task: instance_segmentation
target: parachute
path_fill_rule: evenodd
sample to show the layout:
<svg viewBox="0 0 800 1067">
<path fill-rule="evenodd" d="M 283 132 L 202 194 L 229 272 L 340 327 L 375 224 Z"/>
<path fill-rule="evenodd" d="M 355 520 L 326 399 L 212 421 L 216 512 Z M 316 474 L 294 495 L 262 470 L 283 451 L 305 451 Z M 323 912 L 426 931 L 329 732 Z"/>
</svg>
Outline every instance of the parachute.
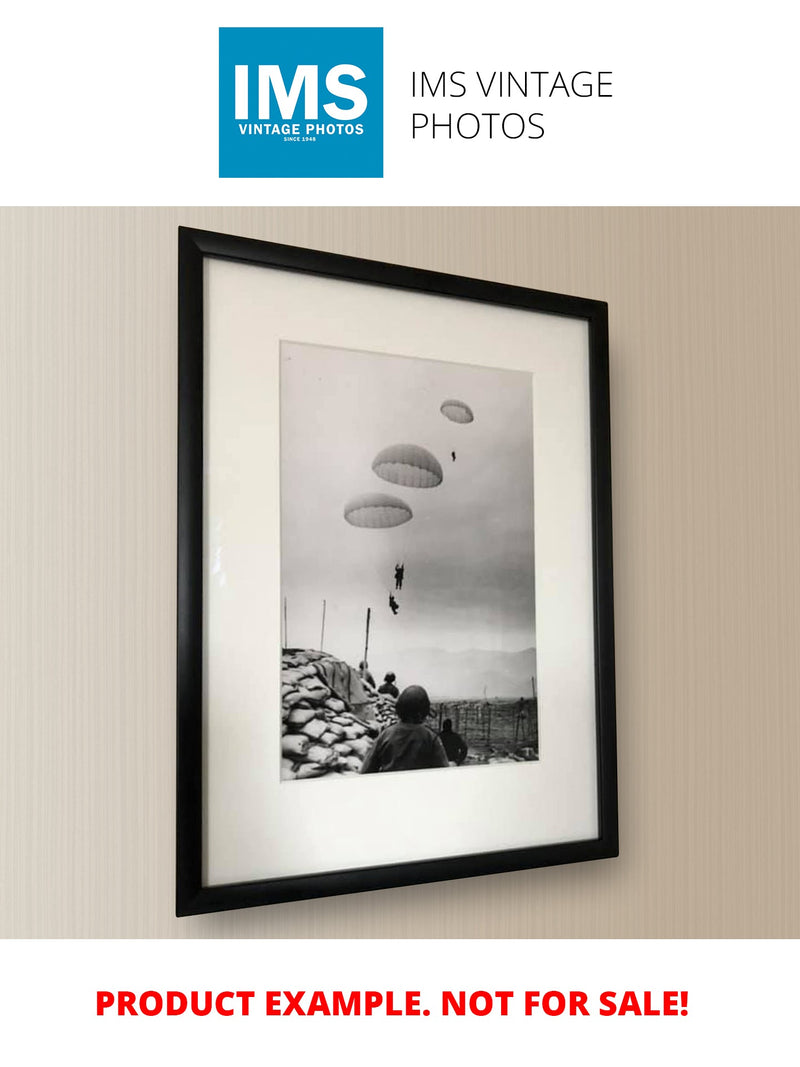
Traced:
<svg viewBox="0 0 800 1067">
<path fill-rule="evenodd" d="M 447 399 L 441 404 L 440 409 L 441 413 L 450 421 L 462 424 L 467 424 L 474 421 L 474 416 L 472 411 L 468 405 L 462 401 L 455 399 Z"/>
<path fill-rule="evenodd" d="M 436 457 L 422 447 L 411 444 L 397 444 L 384 449 L 373 459 L 372 470 L 384 480 L 403 486 L 417 488 L 428 488 L 438 486 L 443 480 L 443 469 Z"/>
<path fill-rule="evenodd" d="M 399 526 L 413 518 L 412 509 L 402 500 L 385 494 L 375 493 L 367 493 L 353 498 L 345 506 L 343 514 L 347 522 L 356 527 L 376 529 Z"/>
</svg>

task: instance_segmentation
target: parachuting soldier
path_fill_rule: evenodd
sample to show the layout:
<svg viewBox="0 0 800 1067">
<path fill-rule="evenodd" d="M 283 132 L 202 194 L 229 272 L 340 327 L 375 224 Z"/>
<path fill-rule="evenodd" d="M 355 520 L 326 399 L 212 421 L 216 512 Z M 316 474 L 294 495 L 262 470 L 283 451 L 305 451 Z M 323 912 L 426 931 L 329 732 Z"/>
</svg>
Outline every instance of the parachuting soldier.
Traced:
<svg viewBox="0 0 800 1067">
<path fill-rule="evenodd" d="M 399 609 L 399 605 L 391 592 L 390 591 L 389 598 L 389 605 L 393 615 L 396 615 Z"/>
<path fill-rule="evenodd" d="M 443 402 L 440 407 L 440 412 L 450 421 L 455 423 L 464 424 L 472 423 L 474 420 L 474 415 L 468 404 L 461 400 L 455 399 L 448 399 Z"/>
<path fill-rule="evenodd" d="M 395 579 L 395 590 L 401 590 L 402 588 L 404 576 L 404 564 L 400 563 L 396 564 L 394 573 Z"/>
<path fill-rule="evenodd" d="M 411 444 L 397 444 L 385 448 L 378 453 L 372 463 L 372 470 L 381 478 L 394 484 L 408 487 L 429 489 L 440 485 L 443 479 L 443 473 L 440 463 L 433 454 L 423 447 Z"/>
<path fill-rule="evenodd" d="M 379 529 L 395 527 L 412 520 L 413 514 L 409 505 L 398 498 L 380 493 L 367 493 L 350 499 L 344 508 L 344 518 L 351 526 L 372 529 Z"/>
</svg>

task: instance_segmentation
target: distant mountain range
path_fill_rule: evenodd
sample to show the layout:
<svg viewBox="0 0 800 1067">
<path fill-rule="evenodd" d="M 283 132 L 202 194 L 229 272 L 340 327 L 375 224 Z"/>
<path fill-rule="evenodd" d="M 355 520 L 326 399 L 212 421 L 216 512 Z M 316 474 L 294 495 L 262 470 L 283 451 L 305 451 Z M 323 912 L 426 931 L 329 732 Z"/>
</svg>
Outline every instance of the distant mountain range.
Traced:
<svg viewBox="0 0 800 1067">
<path fill-rule="evenodd" d="M 397 684 L 401 689 L 410 684 L 420 684 L 426 688 L 432 700 L 462 699 L 467 700 L 482 700 L 485 692 L 487 698 L 516 698 L 532 696 L 531 678 L 536 676 L 536 651 L 534 647 L 515 652 L 497 652 L 478 650 L 455 652 L 431 649 L 398 652 L 391 667 L 381 665 L 375 679 L 380 683 L 386 670 L 392 669 L 397 676 Z"/>
</svg>

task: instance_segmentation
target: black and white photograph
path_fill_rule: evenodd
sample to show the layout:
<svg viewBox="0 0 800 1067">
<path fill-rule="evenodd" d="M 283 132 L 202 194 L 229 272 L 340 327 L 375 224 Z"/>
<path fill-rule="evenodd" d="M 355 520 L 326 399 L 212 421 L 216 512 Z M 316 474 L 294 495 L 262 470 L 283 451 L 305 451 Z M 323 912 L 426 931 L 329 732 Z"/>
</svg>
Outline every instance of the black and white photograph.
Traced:
<svg viewBox="0 0 800 1067">
<path fill-rule="evenodd" d="M 281 702 L 282 712 L 281 779 L 298 780 L 530 761 L 539 759 L 536 671 L 532 374 L 525 372 L 283 341 L 280 353 L 280 457 L 282 640 Z"/>
</svg>

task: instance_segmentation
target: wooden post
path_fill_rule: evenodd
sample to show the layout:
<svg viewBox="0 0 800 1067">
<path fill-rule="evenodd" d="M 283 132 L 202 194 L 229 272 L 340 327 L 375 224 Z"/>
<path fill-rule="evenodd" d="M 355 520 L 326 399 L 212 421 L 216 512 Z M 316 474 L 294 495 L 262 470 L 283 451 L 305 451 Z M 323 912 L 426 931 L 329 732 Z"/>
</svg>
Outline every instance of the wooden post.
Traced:
<svg viewBox="0 0 800 1067">
<path fill-rule="evenodd" d="M 532 743 L 536 742 L 535 729 L 538 723 L 538 702 L 536 684 L 536 680 L 534 676 L 531 677 L 533 699 L 531 713 L 529 719 L 529 735 Z"/>
<path fill-rule="evenodd" d="M 321 636 L 320 641 L 320 651 L 323 651 L 324 647 L 325 618 L 326 614 L 326 600 L 323 598 L 322 611 Z"/>
<path fill-rule="evenodd" d="M 514 740 L 515 746 L 520 739 L 523 742 L 529 739 L 530 730 L 530 726 L 526 726 L 525 698 L 521 698 L 516 705 Z"/>
<path fill-rule="evenodd" d="M 369 634 L 370 624 L 371 610 L 368 606 L 366 616 L 366 633 L 365 640 L 364 659 L 364 663 L 368 665 L 368 656 Z"/>
</svg>

